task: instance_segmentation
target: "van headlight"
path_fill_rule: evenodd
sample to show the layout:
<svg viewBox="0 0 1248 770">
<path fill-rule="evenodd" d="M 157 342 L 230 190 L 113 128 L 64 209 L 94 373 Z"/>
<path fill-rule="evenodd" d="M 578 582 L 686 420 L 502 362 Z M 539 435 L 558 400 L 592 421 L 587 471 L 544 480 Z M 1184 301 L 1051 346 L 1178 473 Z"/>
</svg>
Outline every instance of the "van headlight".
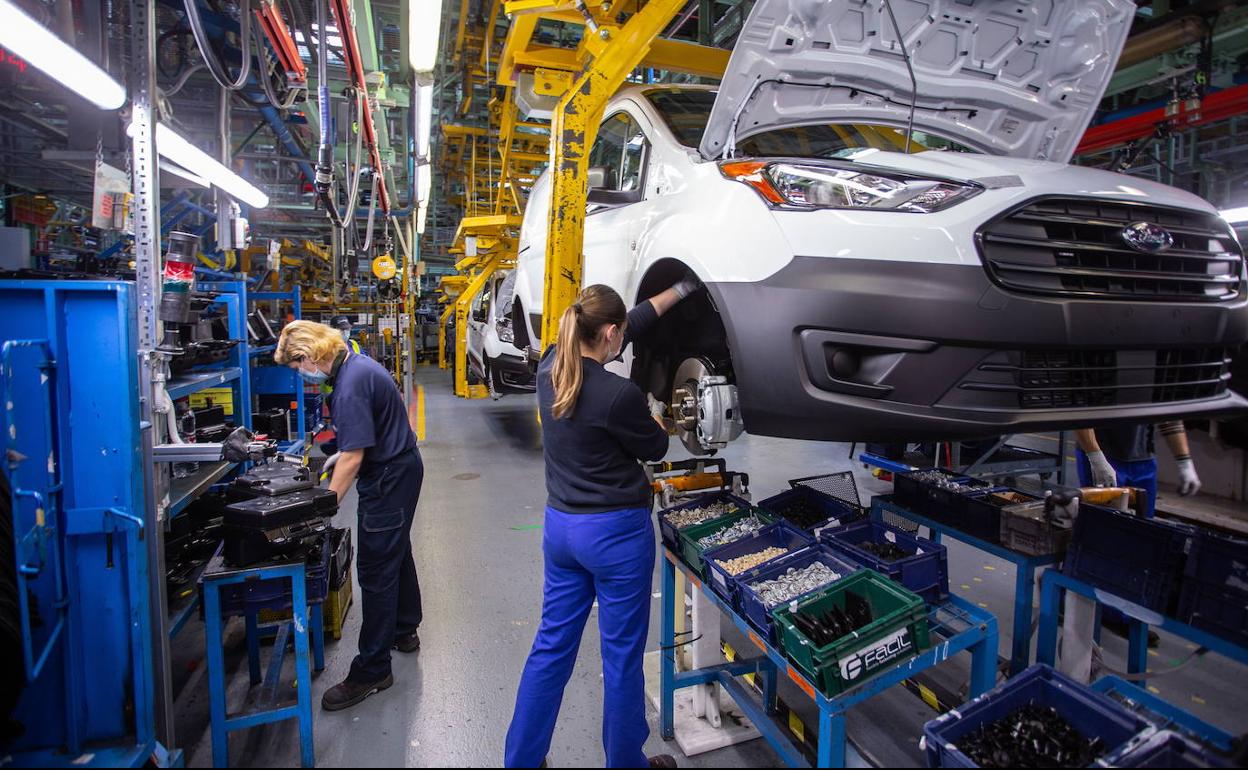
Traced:
<svg viewBox="0 0 1248 770">
<path fill-rule="evenodd" d="M 857 209 L 927 213 L 943 210 L 978 194 L 983 188 L 975 184 L 926 178 L 847 165 L 818 165 L 789 162 L 733 161 L 720 164 L 721 173 L 727 178 L 749 185 L 767 201 L 776 206 L 810 209 Z"/>
<path fill-rule="evenodd" d="M 500 341 L 514 345 L 514 333 L 511 320 L 508 318 L 497 320 L 496 327 L 497 333 Z"/>
</svg>

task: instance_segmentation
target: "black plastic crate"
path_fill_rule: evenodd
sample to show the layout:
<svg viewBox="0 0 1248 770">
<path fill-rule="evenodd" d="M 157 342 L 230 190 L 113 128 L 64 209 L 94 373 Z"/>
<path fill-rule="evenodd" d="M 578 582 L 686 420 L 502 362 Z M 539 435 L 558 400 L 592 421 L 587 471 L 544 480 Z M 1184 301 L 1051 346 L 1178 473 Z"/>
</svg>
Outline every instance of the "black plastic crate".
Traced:
<svg viewBox="0 0 1248 770">
<path fill-rule="evenodd" d="M 873 569 L 922 597 L 928 603 L 937 603 L 949 596 L 948 561 L 947 551 L 944 546 L 912 535 L 889 525 L 878 522 L 866 521 L 823 533 L 819 540 L 826 546 L 869 569 Z M 862 548 L 867 543 L 890 543 L 911 555 L 895 561 L 887 561 Z"/>
<path fill-rule="evenodd" d="M 1176 601 L 1194 528 L 1089 504 L 1081 504 L 1063 570 L 1064 573 L 1136 604 L 1164 614 L 1171 614 Z"/>
<path fill-rule="evenodd" d="M 278 610 L 290 610 L 293 601 L 292 588 L 288 580 L 259 580 L 225 585 L 220 588 L 222 614 L 237 615 L 255 609 Z M 330 538 L 331 532 L 326 532 L 318 546 L 309 554 L 305 563 L 305 589 L 308 603 L 321 603 L 329 596 L 331 565 L 333 555 Z"/>
<path fill-rule="evenodd" d="M 758 506 L 779 520 L 783 520 L 817 537 L 825 530 L 834 529 L 868 518 L 869 512 L 864 508 L 831 496 L 810 487 L 800 485 L 759 502 Z"/>
<path fill-rule="evenodd" d="M 987 489 L 993 487 L 989 482 L 963 475 L 947 469 L 929 469 L 894 475 L 894 501 L 903 507 L 939 522 L 955 526 L 966 512 L 971 497 L 962 490 L 946 489 L 931 481 L 926 480 L 926 475 L 939 474 L 949 481 L 960 485 L 964 488 Z M 996 540 L 997 533 L 993 532 L 990 539 Z"/>
<path fill-rule="evenodd" d="M 1181 584 L 1178 620 L 1242 646 L 1248 646 L 1248 540 L 1201 530 L 1194 537 Z"/>
</svg>

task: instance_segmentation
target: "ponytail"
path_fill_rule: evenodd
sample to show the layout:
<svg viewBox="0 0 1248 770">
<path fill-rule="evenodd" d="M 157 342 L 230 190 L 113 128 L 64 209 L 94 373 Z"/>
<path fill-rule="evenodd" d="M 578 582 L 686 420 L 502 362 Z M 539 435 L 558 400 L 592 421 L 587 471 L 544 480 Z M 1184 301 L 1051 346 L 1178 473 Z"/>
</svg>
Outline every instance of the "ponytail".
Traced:
<svg viewBox="0 0 1248 770">
<path fill-rule="evenodd" d="M 552 372 L 552 382 L 554 390 L 553 415 L 557 420 L 569 416 L 575 409 L 581 390 L 583 378 L 582 362 L 584 343 L 594 342 L 603 326 L 614 324 L 622 328 L 628 317 L 623 301 L 612 288 L 599 284 L 586 288 L 572 305 L 565 309 L 561 317 Z"/>
</svg>

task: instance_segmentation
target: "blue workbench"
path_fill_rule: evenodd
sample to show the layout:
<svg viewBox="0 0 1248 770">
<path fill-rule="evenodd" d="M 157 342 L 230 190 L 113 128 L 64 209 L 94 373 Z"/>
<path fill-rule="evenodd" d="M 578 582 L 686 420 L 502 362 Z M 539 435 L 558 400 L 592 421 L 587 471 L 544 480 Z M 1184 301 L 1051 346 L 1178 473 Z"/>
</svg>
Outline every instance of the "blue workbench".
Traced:
<svg viewBox="0 0 1248 770">
<path fill-rule="evenodd" d="M 890 513 L 927 528 L 932 532 L 932 541 L 939 542 L 945 535 L 1014 565 L 1016 569 L 1015 594 L 1012 634 L 1012 649 L 1009 670 L 1011 676 L 1018 674 L 1029 666 L 1034 606 L 1035 580 L 1036 571 L 1058 563 L 1063 559 L 1061 555 L 1029 556 L 977 538 L 913 512 L 894 503 L 890 496 L 877 496 L 872 503 L 872 518 L 882 521 L 884 513 Z"/>
<path fill-rule="evenodd" d="M 930 622 L 933 639 L 933 648 L 833 698 L 825 697 L 803 672 L 792 666 L 779 648 L 759 636 L 748 622 L 712 591 L 703 589 L 702 594 L 739 628 L 760 651 L 761 657 L 685 672 L 675 672 L 674 654 L 662 654 L 660 662 L 661 691 L 660 718 L 662 737 L 670 741 L 674 736 L 674 696 L 677 689 L 703 684 L 718 683 L 733 699 L 789 767 L 809 766 L 802 751 L 770 717 L 777 709 L 778 678 L 782 671 L 818 707 L 819 717 L 816 767 L 844 767 L 851 748 L 847 744 L 845 715 L 848 709 L 902 683 L 966 650 L 972 654 L 970 698 L 977 697 L 995 686 L 999 634 L 995 617 L 954 595 L 944 604 L 931 607 Z M 672 552 L 664 547 L 660 650 L 669 651 L 675 648 L 676 571 L 681 570 L 694 586 L 702 588 L 701 580 Z M 738 677 L 756 673 L 762 684 L 762 703 L 758 702 Z"/>
</svg>

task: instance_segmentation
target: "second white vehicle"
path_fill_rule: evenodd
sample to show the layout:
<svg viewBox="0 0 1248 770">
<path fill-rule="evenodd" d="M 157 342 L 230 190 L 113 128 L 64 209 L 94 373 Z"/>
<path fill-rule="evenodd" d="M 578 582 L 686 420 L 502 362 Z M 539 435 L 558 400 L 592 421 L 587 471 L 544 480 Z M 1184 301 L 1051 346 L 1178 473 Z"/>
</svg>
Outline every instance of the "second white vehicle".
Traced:
<svg viewBox="0 0 1248 770">
<path fill-rule="evenodd" d="M 524 351 L 515 346 L 511 315 L 516 277 L 515 270 L 498 271 L 489 279 L 472 304 L 468 322 L 467 355 L 469 369 L 475 377 L 486 384 L 492 396 L 496 398 L 502 395 L 535 392 L 535 379 L 526 360 Z"/>
</svg>

